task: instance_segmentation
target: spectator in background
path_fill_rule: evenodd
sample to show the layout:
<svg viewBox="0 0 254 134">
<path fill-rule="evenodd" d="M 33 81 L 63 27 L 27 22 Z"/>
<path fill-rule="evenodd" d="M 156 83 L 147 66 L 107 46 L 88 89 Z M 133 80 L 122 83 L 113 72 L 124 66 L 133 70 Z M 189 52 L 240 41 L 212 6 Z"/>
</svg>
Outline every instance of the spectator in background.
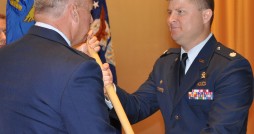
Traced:
<svg viewBox="0 0 254 134">
<path fill-rule="evenodd" d="M 6 46 L 6 16 L 2 14 L 0 14 L 0 48 L 2 48 L 5 44 Z"/>
</svg>

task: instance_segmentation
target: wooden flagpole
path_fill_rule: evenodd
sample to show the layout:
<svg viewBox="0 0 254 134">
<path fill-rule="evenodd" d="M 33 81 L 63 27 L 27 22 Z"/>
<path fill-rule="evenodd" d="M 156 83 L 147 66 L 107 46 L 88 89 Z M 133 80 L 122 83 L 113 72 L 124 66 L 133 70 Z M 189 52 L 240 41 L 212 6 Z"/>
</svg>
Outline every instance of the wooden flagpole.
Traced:
<svg viewBox="0 0 254 134">
<path fill-rule="evenodd" d="M 110 85 L 109 85 L 105 87 L 110 100 L 111 100 L 111 101 L 113 105 L 117 115 L 126 134 L 134 134 L 134 132 L 126 115 L 117 95 L 116 96 L 116 92 L 115 92 L 113 84 L 112 84 Z M 91 48 L 88 46 L 87 46 L 89 54 L 90 54 L 90 56 L 94 58 L 98 64 L 102 67 L 102 63 L 100 58 L 97 52 L 96 52 Z"/>
</svg>

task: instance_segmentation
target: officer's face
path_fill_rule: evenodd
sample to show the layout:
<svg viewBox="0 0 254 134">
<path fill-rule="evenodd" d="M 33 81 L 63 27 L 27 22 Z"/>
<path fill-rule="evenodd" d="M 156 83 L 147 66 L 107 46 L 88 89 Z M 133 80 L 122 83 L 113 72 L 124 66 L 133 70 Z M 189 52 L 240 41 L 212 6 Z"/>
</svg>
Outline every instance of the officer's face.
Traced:
<svg viewBox="0 0 254 134">
<path fill-rule="evenodd" d="M 90 25 L 91 24 L 93 20 L 91 15 L 92 5 L 92 1 L 90 0 L 84 0 L 86 1 L 82 1 L 82 4 L 77 6 L 77 11 L 78 23 L 77 21 L 76 25 L 77 23 L 76 28 L 77 29 L 75 33 L 73 45 L 78 44 L 85 41 L 86 39 L 86 33 L 89 31 Z"/>
<path fill-rule="evenodd" d="M 168 22 L 169 30 L 170 30 L 172 39 L 176 41 L 176 43 L 183 46 L 183 47 L 188 44 L 189 45 L 195 42 L 195 40 L 199 40 L 200 36 L 202 36 L 202 35 L 204 31 L 204 24 L 202 16 L 202 10 L 200 10 L 197 4 L 198 1 L 194 0 L 169 0 L 168 15 L 167 24 Z"/>
</svg>

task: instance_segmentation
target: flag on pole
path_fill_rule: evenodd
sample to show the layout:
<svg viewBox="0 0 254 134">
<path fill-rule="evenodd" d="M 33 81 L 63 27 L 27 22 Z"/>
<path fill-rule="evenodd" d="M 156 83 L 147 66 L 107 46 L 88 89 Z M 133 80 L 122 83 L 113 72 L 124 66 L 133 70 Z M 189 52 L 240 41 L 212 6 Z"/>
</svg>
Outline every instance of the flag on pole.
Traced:
<svg viewBox="0 0 254 134">
<path fill-rule="evenodd" d="M 106 4 L 106 0 L 94 0 L 93 2 L 93 6 L 92 15 L 94 20 L 91 26 L 91 28 L 100 42 L 101 48 L 101 52 L 100 50 L 99 55 L 103 63 L 107 62 L 108 63 L 109 63 L 112 73 L 114 80 L 113 78 L 114 83 L 117 83 L 116 71 L 115 67 L 114 52 L 113 52 L 111 36 L 110 29 L 109 21 L 108 12 Z M 116 128 L 118 132 L 116 133 L 121 134 L 121 125 L 118 119 L 111 118 L 111 124 Z"/>
<path fill-rule="evenodd" d="M 100 52 L 99 51 L 99 55 L 103 63 L 107 62 L 108 63 L 110 64 L 110 67 L 113 74 L 114 82 L 115 83 L 117 83 L 116 71 L 115 66 L 114 52 L 113 52 L 111 36 L 110 30 L 108 13 L 107 9 L 106 2 L 105 0 L 94 0 L 93 2 L 93 6 L 92 15 L 94 20 L 92 24 L 91 23 L 91 28 L 94 32 L 96 36 L 100 42 L 101 48 L 102 48 Z"/>
<path fill-rule="evenodd" d="M 6 14 L 7 24 L 6 22 L 7 27 L 6 31 L 7 37 L 7 44 L 9 44 L 20 39 L 23 35 L 27 33 L 30 27 L 35 24 L 34 17 L 34 0 L 7 0 Z M 107 8 L 105 0 L 93 0 L 93 7 L 92 14 L 94 21 L 91 26 L 91 28 L 96 34 L 96 36 L 100 42 L 101 50 L 100 49 L 99 55 L 103 63 L 107 62 L 110 66 L 110 68 L 112 72 L 114 80 L 113 79 L 114 83 L 117 83 L 117 78 L 116 73 L 114 56 L 111 37 L 109 24 L 109 20 Z M 119 130 L 119 134 L 121 133 L 121 126 L 119 121 L 117 120 L 111 119 L 111 123 Z"/>
</svg>

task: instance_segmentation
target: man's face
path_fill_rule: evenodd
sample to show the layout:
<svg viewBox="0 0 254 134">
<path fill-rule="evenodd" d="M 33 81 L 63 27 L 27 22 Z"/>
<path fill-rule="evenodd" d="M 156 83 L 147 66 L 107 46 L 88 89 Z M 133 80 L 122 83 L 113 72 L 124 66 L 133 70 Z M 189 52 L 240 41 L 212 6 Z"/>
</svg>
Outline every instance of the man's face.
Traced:
<svg viewBox="0 0 254 134">
<path fill-rule="evenodd" d="M 185 46 L 186 44 L 190 44 L 194 42 L 199 39 L 203 32 L 204 34 L 204 25 L 202 15 L 202 10 L 199 9 L 195 0 L 171 0 L 169 1 L 168 14 L 168 18 L 167 20 L 170 32 L 173 40 L 180 45 Z"/>
<path fill-rule="evenodd" d="M 93 20 L 91 14 L 92 6 L 92 2 L 89 0 L 85 0 L 83 5 L 79 5 L 77 8 L 78 15 L 79 19 L 79 21 L 77 25 L 77 30 L 76 35 L 74 40 L 73 45 L 77 44 L 81 42 L 84 42 L 86 39 L 86 35 L 90 28 L 90 24 L 91 24 Z"/>
<path fill-rule="evenodd" d="M 1 19 L 0 17 L 0 48 L 6 44 L 6 20 L 5 19 Z"/>
</svg>

